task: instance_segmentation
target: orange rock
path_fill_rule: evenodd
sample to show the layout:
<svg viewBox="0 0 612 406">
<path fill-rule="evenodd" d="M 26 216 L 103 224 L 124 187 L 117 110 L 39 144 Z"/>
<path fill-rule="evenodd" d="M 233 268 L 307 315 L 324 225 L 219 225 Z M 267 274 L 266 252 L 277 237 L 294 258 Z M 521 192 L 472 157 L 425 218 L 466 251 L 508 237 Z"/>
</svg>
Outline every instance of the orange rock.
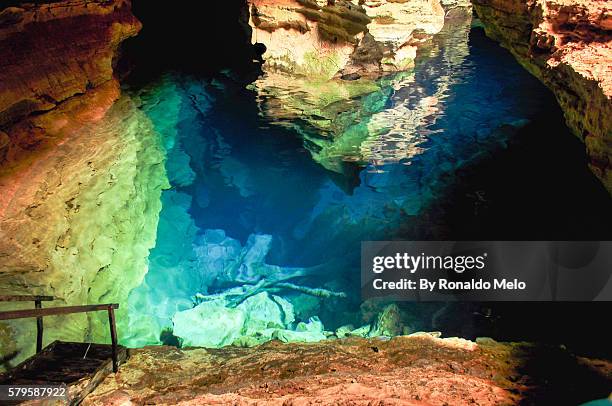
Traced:
<svg viewBox="0 0 612 406">
<path fill-rule="evenodd" d="M 605 0 L 537 0 L 533 1 L 515 0 L 474 0 L 474 6 L 485 27 L 487 34 L 510 50 L 521 64 L 552 90 L 565 114 L 567 125 L 585 143 L 591 169 L 601 180 L 608 190 L 612 193 L 612 32 L 612 21 L 610 3 Z"/>
<path fill-rule="evenodd" d="M 578 404 L 582 400 L 604 396 L 611 377 L 607 369 L 610 363 L 603 361 L 577 360 L 565 350 L 537 347 L 529 344 L 499 343 L 489 339 L 480 339 L 475 342 L 451 338 L 441 339 L 424 333 L 419 335 L 396 337 L 388 341 L 354 338 L 306 344 L 272 342 L 253 348 L 226 347 L 218 349 L 151 347 L 131 351 L 131 356 L 116 375 L 107 377 L 99 387 L 83 401 L 84 405 L 158 404 L 171 405 L 381 405 L 512 405 L 523 401 L 527 404 L 561 404 L 555 400 L 564 399 L 569 404 Z M 561 363 L 568 368 L 545 368 L 542 363 Z M 529 377 L 529 365 L 539 372 Z"/>
<path fill-rule="evenodd" d="M 78 0 L 64 0 L 40 4 L 26 3 L 18 7 L 8 7 L 0 12 L 0 109 L 0 127 L 4 127 L 33 112 L 48 110 L 75 94 L 80 94 L 113 78 L 113 66 L 120 43 L 127 38 L 137 34 L 142 26 L 131 12 L 130 0 L 96 0 L 92 1 Z"/>
</svg>

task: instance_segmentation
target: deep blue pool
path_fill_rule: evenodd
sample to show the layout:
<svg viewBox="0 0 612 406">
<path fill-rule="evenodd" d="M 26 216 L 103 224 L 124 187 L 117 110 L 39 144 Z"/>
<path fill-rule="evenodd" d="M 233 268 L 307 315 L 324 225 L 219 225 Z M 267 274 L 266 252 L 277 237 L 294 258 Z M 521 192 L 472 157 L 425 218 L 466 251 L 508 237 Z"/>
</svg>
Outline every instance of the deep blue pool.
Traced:
<svg viewBox="0 0 612 406">
<path fill-rule="evenodd" d="M 275 293 L 293 304 L 296 322 L 318 315 L 327 330 L 349 323 L 359 326 L 366 312 L 359 297 L 359 258 L 361 241 L 398 239 L 495 238 L 496 223 L 513 232 L 525 231 L 525 239 L 530 239 L 529 219 L 553 218 L 572 205 L 576 193 L 591 193 L 603 210 L 607 199 L 579 159 L 574 165 L 575 178 L 550 180 L 541 191 L 535 184 L 543 175 L 539 165 L 562 176 L 566 169 L 554 167 L 567 153 L 546 148 L 546 141 L 558 136 L 562 145 L 575 145 L 548 90 L 517 64 L 510 54 L 485 37 L 481 29 L 450 25 L 419 55 L 414 71 L 380 79 L 378 92 L 353 101 L 354 119 L 343 124 L 346 138 L 329 139 L 299 117 L 279 117 L 271 107 L 274 97 L 237 82 L 230 71 L 205 79 L 177 73 L 167 75 L 141 89 L 131 89 L 142 99 L 142 107 L 162 136 L 167 153 L 166 167 L 172 187 L 164 192 L 156 246 L 151 252 L 145 282 L 130 295 L 130 327 L 133 331 L 131 345 L 158 343 L 162 329 L 172 329 L 172 316 L 197 304 L 197 294 L 207 296 L 268 279 L 343 294 L 347 297 L 319 297 L 292 289 L 275 289 Z M 411 319 L 412 329 L 431 328 L 440 305 L 424 305 Z M 524 198 L 536 200 L 524 214 L 511 211 L 524 209 L 520 192 L 535 193 Z M 541 134 L 551 116 L 557 121 L 549 127 L 555 134 Z M 534 150 L 552 155 L 533 158 Z M 523 217 L 517 224 L 504 216 Z M 587 217 L 582 223 L 585 228 L 594 226 Z M 547 205 L 539 204 L 541 198 L 550 199 Z"/>
</svg>

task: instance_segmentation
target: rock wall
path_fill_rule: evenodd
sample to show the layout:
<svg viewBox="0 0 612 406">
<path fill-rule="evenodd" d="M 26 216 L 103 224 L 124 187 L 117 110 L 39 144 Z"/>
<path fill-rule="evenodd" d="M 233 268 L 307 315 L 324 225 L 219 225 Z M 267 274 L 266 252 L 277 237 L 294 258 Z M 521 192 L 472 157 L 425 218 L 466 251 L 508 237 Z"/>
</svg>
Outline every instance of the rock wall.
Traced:
<svg viewBox="0 0 612 406">
<path fill-rule="evenodd" d="M 119 45 L 125 39 L 138 33 L 142 25 L 131 12 L 130 0 L 62 0 L 64 1 L 23 3 L 15 2 L 16 6 L 0 9 L 0 106 L 0 129 L 33 112 L 49 110 L 71 96 L 82 93 L 111 79 Z"/>
<path fill-rule="evenodd" d="M 347 405 L 465 405 L 576 404 L 608 396 L 611 378 L 609 361 L 577 357 L 565 349 L 540 346 L 528 343 L 500 343 L 488 338 L 479 338 L 474 342 L 458 338 L 435 338 L 439 334 L 419 332 L 408 336 L 395 337 L 390 340 L 352 338 L 304 344 L 285 344 L 273 342 L 253 348 L 228 347 L 214 350 L 198 348 L 184 349 L 162 346 L 134 350 L 119 374 L 109 375 L 83 402 L 84 406 L 131 404 L 228 405 Z M 565 368 L 543 367 L 562 364 Z"/>
<path fill-rule="evenodd" d="M 147 117 L 137 109 L 133 100 L 126 96 L 119 97 L 118 82 L 110 81 L 82 96 L 73 98 L 47 113 L 27 119 L 10 129 L 9 137 L 15 133 L 33 131 L 39 136 L 56 140 L 54 145 L 39 150 L 0 179 L 0 294 L 44 294 L 56 297 L 55 301 L 44 305 L 54 306 L 117 302 L 121 304 L 117 318 L 120 338 L 127 332 L 127 297 L 130 291 L 141 283 L 147 270 L 148 251 L 154 246 L 161 203 L 161 191 L 168 184 L 163 163 L 165 158 L 158 136 Z M 107 318 L 102 312 L 45 319 L 45 344 L 57 339 L 67 340 L 109 342 Z M 8 357 L 12 364 L 32 354 L 36 328 L 31 320 L 14 320 L 0 326 L 0 355 Z M 26 303 L 11 305 L 3 304 L 1 309 L 32 306 Z"/>
<path fill-rule="evenodd" d="M 585 143 L 591 169 L 601 180 L 608 190 L 612 192 L 612 18 L 610 4 L 604 0 L 584 0 L 576 1 L 554 0 L 473 0 L 475 10 L 484 24 L 487 34 L 512 52 L 518 61 L 552 90 L 565 114 L 567 125 Z"/>
<path fill-rule="evenodd" d="M 118 327 L 120 338 L 127 332 L 127 296 L 142 280 L 147 270 L 147 256 L 154 244 L 161 203 L 161 190 L 168 186 L 164 164 L 165 154 L 160 138 L 150 121 L 138 108 L 138 100 L 122 94 L 113 72 L 120 42 L 138 32 L 140 24 L 131 13 L 129 0 L 98 1 L 65 0 L 43 3 L 20 3 L 0 11 L 0 196 L 0 294 L 46 294 L 57 298 L 45 306 L 119 302 Z M 93 313 L 45 319 L 45 345 L 55 339 L 104 342 L 109 340 L 107 316 Z M 29 319 L 0 323 L 0 368 L 13 365 L 33 353 L 35 340 L 34 322 Z M 32 303 L 4 304 L 1 309 L 31 307 Z"/>
<path fill-rule="evenodd" d="M 393 1 L 381 0 L 351 1 L 343 0 L 332 1 L 320 0 L 249 0 L 250 24 L 253 29 L 252 42 L 264 44 L 266 48 L 263 57 L 265 61 L 264 69 L 323 79 L 342 76 L 347 77 L 405 70 L 413 65 L 417 47 L 443 28 L 446 15 L 450 9 L 470 10 L 470 4 L 464 1 L 448 0 L 443 4 L 438 0 Z"/>
</svg>

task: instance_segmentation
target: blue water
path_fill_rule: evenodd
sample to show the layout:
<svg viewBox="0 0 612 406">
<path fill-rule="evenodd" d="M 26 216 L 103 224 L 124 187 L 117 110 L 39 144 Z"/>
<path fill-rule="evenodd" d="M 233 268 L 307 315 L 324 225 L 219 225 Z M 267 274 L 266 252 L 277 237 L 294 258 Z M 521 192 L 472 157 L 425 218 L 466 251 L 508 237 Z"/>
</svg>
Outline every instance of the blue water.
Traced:
<svg viewBox="0 0 612 406">
<path fill-rule="evenodd" d="M 295 304 L 299 320 L 318 315 L 327 328 L 360 321 L 359 258 L 360 241 L 403 238 L 410 229 L 412 238 L 437 236 L 434 230 L 423 227 L 415 229 L 412 224 L 428 224 L 429 209 L 448 198 L 450 190 L 457 187 L 456 173 L 486 160 L 507 148 L 511 138 L 534 118 L 551 99 L 546 89 L 515 62 L 511 55 L 484 37 L 483 33 L 462 26 L 446 28 L 418 58 L 413 73 L 384 78 L 381 92 L 367 97 L 384 100 L 380 108 L 362 113 L 360 121 L 346 127 L 380 123 L 355 146 L 366 153 L 331 155 L 324 164 L 315 159 L 325 143 L 305 121 L 283 122 L 266 109 L 270 97 L 246 88 L 228 72 L 209 79 L 171 73 L 138 92 L 143 108 L 164 138 L 171 189 L 164 192 L 156 247 L 152 250 L 145 282 L 130 295 L 130 321 L 135 345 L 158 343 L 161 329 L 171 329 L 173 313 L 193 307 L 195 293 L 210 294 L 259 280 L 258 269 L 279 272 L 296 284 L 347 293 L 347 298 L 308 299 L 290 290 L 279 294 Z M 240 278 L 225 273 L 228 262 L 245 261 Z M 248 259 L 236 258 L 242 247 L 250 247 Z M 144 335 L 137 330 L 146 330 L 151 334 Z"/>
</svg>

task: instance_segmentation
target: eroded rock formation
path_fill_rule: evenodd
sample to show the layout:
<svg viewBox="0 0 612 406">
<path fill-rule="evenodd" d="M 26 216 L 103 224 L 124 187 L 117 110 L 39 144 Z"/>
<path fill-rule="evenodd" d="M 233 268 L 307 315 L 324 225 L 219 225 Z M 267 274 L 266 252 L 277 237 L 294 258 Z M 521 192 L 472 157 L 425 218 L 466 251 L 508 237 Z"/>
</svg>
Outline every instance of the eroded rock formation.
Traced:
<svg viewBox="0 0 612 406">
<path fill-rule="evenodd" d="M 117 302 L 123 304 L 118 318 L 120 334 L 127 331 L 127 294 L 141 282 L 147 269 L 148 252 L 154 245 L 161 202 L 161 189 L 168 185 L 163 164 L 164 156 L 158 137 L 149 120 L 138 110 L 131 98 L 123 97 L 116 101 L 119 91 L 117 82 L 111 81 L 79 97 L 72 98 L 48 113 L 30 118 L 9 130 L 18 133 L 55 140 L 53 147 L 39 150 L 18 166 L 0 178 L 0 285 L 2 294 L 50 294 L 58 299 L 50 305 L 70 305 Z M 104 342 L 109 340 L 104 314 L 79 314 L 45 320 L 45 344 L 55 339 Z M 3 355 L 13 354 L 15 362 L 32 353 L 35 331 L 27 321 L 17 320 L 3 324 L 0 349 Z"/>
<path fill-rule="evenodd" d="M 337 64 L 325 75 L 308 74 L 316 69 L 301 69 L 300 59 L 294 59 L 279 37 L 291 35 L 298 37 L 316 55 L 339 46 L 317 37 L 317 27 L 314 22 L 311 30 L 303 34 L 291 28 L 278 27 L 271 33 L 259 34 L 260 28 L 254 27 L 253 41 L 262 41 L 269 51 L 264 54 L 264 74 L 250 86 L 257 93 L 262 116 L 270 119 L 272 125 L 286 126 L 296 130 L 304 137 L 306 146 L 316 161 L 329 170 L 340 173 L 351 170 L 350 165 L 375 161 L 381 164 L 411 157 L 421 151 L 417 146 L 423 140 L 416 129 L 430 121 L 443 107 L 441 102 L 447 92 L 458 67 L 468 54 L 468 36 L 471 20 L 471 8 L 468 2 L 448 1 L 444 4 L 436 1 L 401 2 L 371 1 L 361 2 L 359 10 L 371 19 L 360 42 L 344 42 L 343 46 L 353 49 L 350 57 Z M 423 58 L 453 61 L 450 65 L 440 64 L 427 71 L 440 77 L 426 84 L 435 92 L 416 82 L 414 66 L 418 48 Z M 268 19 L 283 17 L 278 10 L 298 10 L 293 6 L 276 6 L 274 2 L 262 1 L 259 9 L 268 10 Z M 297 68 L 284 70 L 275 62 L 279 58 Z M 325 63 L 325 57 L 312 58 L 313 63 Z M 406 99 L 405 94 L 412 94 L 415 102 Z M 395 156 L 389 157 L 390 152 L 395 151 Z"/>
<path fill-rule="evenodd" d="M 0 10 L 0 53 L 3 57 L 0 63 L 0 127 L 32 112 L 48 110 L 69 97 L 82 93 L 111 79 L 113 74 L 113 66 L 119 44 L 127 38 L 136 34 L 141 25 L 131 12 L 129 0 L 101 1 L 66 0 L 39 4 L 29 3 Z"/>
<path fill-rule="evenodd" d="M 113 71 L 120 43 L 138 32 L 140 24 L 131 12 L 129 0 L 100 1 L 66 0 L 34 3 L 19 2 L 0 11 L 0 232 L 0 294 L 50 294 L 58 299 L 52 305 L 72 305 L 107 302 L 126 303 L 129 291 L 140 283 L 146 272 L 148 251 L 154 245 L 162 190 L 168 183 L 163 165 L 164 155 L 158 135 L 148 118 L 137 109 L 137 102 L 121 94 Z M 105 316 L 80 314 L 45 320 L 45 344 L 55 339 L 108 341 Z M 0 353 L 5 361 L 16 362 L 32 354 L 35 331 L 28 321 L 16 320 L 0 326 Z M 118 320 L 121 325 L 127 321 L 125 305 Z M 27 306 L 3 304 L 3 308 Z"/>
<path fill-rule="evenodd" d="M 438 0 L 397 1 L 375 0 L 362 1 L 292 0 L 250 0 L 250 24 L 253 29 L 252 42 L 265 44 L 266 49 L 264 55 L 265 69 L 326 79 L 336 76 L 348 77 L 387 71 L 399 71 L 412 67 L 418 46 L 443 28 L 446 11 L 452 8 L 462 8 L 469 10 L 469 2 L 448 1 L 444 5 Z"/>
<path fill-rule="evenodd" d="M 563 0 L 473 0 L 474 6 L 485 27 L 487 34 L 510 50 L 519 62 L 552 90 L 565 114 L 566 121 L 570 129 L 585 142 L 591 169 L 602 181 L 608 190 L 612 191 L 612 16 L 609 2 L 598 0 L 567 1 Z"/>
</svg>

